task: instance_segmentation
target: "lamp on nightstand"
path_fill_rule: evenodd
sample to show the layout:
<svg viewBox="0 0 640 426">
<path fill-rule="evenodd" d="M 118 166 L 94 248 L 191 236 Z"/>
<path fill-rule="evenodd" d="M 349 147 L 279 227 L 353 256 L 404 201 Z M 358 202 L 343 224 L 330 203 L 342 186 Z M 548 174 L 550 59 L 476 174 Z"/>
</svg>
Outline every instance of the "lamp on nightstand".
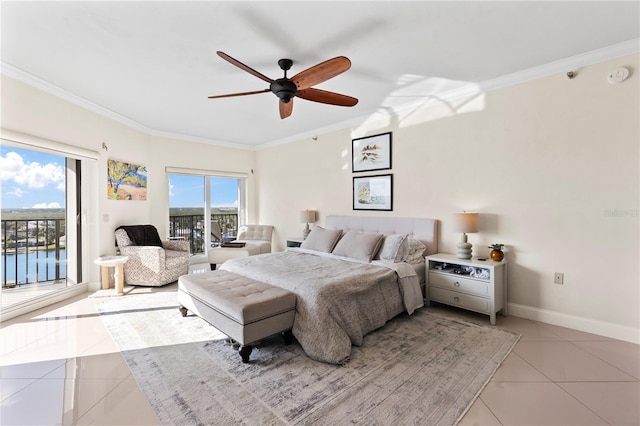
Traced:
<svg viewBox="0 0 640 426">
<path fill-rule="evenodd" d="M 472 255 L 472 244 L 467 242 L 467 233 L 474 233 L 478 232 L 478 213 L 463 212 L 454 214 L 453 220 L 454 226 L 454 231 L 462 233 L 460 241 L 457 245 L 457 258 L 462 259 L 471 259 Z"/>
<path fill-rule="evenodd" d="M 300 218 L 300 222 L 306 224 L 305 228 L 303 230 L 303 239 L 307 239 L 306 238 L 310 232 L 309 223 L 314 223 L 316 220 L 316 211 L 312 210 L 303 210 L 305 211 L 301 211 Z"/>
</svg>

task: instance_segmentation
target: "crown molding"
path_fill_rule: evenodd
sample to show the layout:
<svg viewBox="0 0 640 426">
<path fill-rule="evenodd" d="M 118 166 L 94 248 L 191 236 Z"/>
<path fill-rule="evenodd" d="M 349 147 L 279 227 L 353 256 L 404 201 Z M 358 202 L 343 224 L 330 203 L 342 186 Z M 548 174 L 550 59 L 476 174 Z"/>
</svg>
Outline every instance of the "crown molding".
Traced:
<svg viewBox="0 0 640 426">
<path fill-rule="evenodd" d="M 182 134 L 168 132 L 152 129 L 138 122 L 83 98 L 25 71 L 4 62 L 0 60 L 0 72 L 4 75 L 15 79 L 110 119 L 153 136 L 189 141 L 245 150 L 256 150 L 289 143 L 359 124 L 384 110 L 384 114 L 388 115 L 389 111 L 395 114 L 400 114 L 412 111 L 417 107 L 425 107 L 432 103 L 439 103 L 479 94 L 479 90 L 484 92 L 507 87 L 558 73 L 563 73 L 578 68 L 640 52 L 640 37 L 616 44 L 525 70 L 509 74 L 479 83 L 471 83 L 444 93 L 438 94 L 437 100 L 431 100 L 427 102 L 423 99 L 387 109 L 381 108 L 372 114 L 364 115 L 360 117 L 337 123 L 307 132 L 253 146 Z"/>
<path fill-rule="evenodd" d="M 250 150 L 254 151 L 258 148 L 252 145 L 247 145 L 236 143 L 201 137 L 189 135 L 175 133 L 155 130 L 151 130 L 149 133 L 150 135 L 163 138 L 183 140 L 183 141 L 214 145 L 217 146 L 237 149 Z"/>
<path fill-rule="evenodd" d="M 3 61 L 0 61 L 0 72 L 4 75 L 15 79 L 19 81 L 88 110 L 127 126 L 145 133 L 150 133 L 152 129 L 107 108 L 101 106 L 61 88 L 26 71 L 20 69 Z"/>
<path fill-rule="evenodd" d="M 484 91 L 494 90 L 560 73 L 565 73 L 572 70 L 640 52 L 640 38 L 637 38 L 606 47 L 545 64 L 525 70 L 505 75 L 495 79 L 485 81 L 479 84 Z"/>
<path fill-rule="evenodd" d="M 462 98 L 470 98 L 481 93 L 499 89 L 557 74 L 563 74 L 572 70 L 640 52 L 640 38 L 631 40 L 588 52 L 521 71 L 509 74 L 493 79 L 478 83 L 469 83 L 443 93 L 437 94 L 437 98 L 415 101 L 393 108 L 393 111 L 397 114 L 407 113 L 418 107 L 422 108 Z"/>
</svg>

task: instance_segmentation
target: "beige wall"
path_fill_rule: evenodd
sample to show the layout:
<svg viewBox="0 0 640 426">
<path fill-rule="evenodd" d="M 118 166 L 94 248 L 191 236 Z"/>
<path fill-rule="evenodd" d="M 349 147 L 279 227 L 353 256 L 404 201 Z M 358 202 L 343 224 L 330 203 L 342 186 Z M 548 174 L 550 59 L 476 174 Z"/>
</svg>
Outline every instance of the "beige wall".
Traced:
<svg viewBox="0 0 640 426">
<path fill-rule="evenodd" d="M 639 143 L 638 54 L 577 70 L 577 77 L 571 81 L 561 74 L 451 102 L 401 113 L 396 117 L 372 117 L 353 127 L 289 144 L 267 148 L 254 152 L 162 138 L 124 125 L 12 79 L 2 76 L 2 127 L 99 152 L 89 203 L 90 258 L 113 253 L 113 229 L 123 223 L 150 222 L 164 232 L 168 202 L 165 166 L 201 168 L 255 173 L 249 184 L 250 221 L 276 225 L 275 249 L 283 249 L 287 237 L 300 235 L 303 225 L 298 222 L 300 209 L 317 209 L 321 225 L 328 214 L 356 214 L 352 209 L 350 152 L 351 138 L 393 131 L 394 212 L 357 212 L 362 215 L 432 217 L 440 220 L 440 251 L 453 252 L 459 236 L 451 230 L 451 213 L 465 209 L 480 211 L 480 232 L 469 236 L 478 254 L 487 255 L 489 242 L 506 243 L 511 313 L 633 341 L 639 341 L 639 174 Z M 106 160 L 111 158 L 147 165 L 149 172 L 148 201 L 122 202 L 106 200 Z M 623 65 L 631 69 L 630 79 L 618 85 L 608 85 L 605 77 L 612 68 Z M 565 273 L 565 285 L 553 285 L 553 272 Z M 99 281 L 98 268 L 92 264 L 91 281 Z"/>
<path fill-rule="evenodd" d="M 89 235 L 89 260 L 102 255 L 115 254 L 114 229 L 123 224 L 150 223 L 155 225 L 162 236 L 166 236 L 168 229 L 168 183 L 164 167 L 168 166 L 248 173 L 254 166 L 255 152 L 251 150 L 242 150 L 152 136 L 148 132 L 139 131 L 8 77 L 2 75 L 1 112 L 1 127 L 7 129 L 97 152 L 99 159 L 93 168 L 90 184 L 87 216 Z M 147 201 L 126 201 L 106 200 L 107 159 L 126 161 L 147 166 L 148 176 Z M 257 200 L 252 177 L 249 177 L 248 193 L 252 214 L 249 218 L 254 219 L 258 213 L 255 207 Z M 99 276 L 98 265 L 90 264 L 92 286 L 98 287 Z M 107 151 L 102 147 L 103 143 L 108 147 Z"/>
<path fill-rule="evenodd" d="M 278 250 L 283 248 L 287 237 L 301 235 L 303 225 L 298 222 L 299 210 L 318 209 L 322 225 L 327 214 L 433 217 L 440 220 L 440 252 L 454 252 L 459 236 L 451 230 L 451 214 L 463 210 L 480 211 L 480 232 L 469 236 L 476 254 L 488 255 L 488 243 L 506 243 L 511 313 L 639 342 L 639 194 L 639 119 L 638 54 L 575 70 L 578 76 L 571 81 L 561 74 L 485 93 L 463 100 L 415 110 L 393 119 L 368 119 L 358 126 L 290 144 L 265 148 L 257 152 L 256 171 L 259 183 L 261 222 L 276 225 Z M 352 211 L 350 151 L 351 138 L 393 131 L 394 212 L 356 212 Z M 605 76 L 617 65 L 631 68 L 631 77 L 619 85 L 609 85 Z M 553 284 L 554 272 L 564 272 L 565 285 Z"/>
</svg>

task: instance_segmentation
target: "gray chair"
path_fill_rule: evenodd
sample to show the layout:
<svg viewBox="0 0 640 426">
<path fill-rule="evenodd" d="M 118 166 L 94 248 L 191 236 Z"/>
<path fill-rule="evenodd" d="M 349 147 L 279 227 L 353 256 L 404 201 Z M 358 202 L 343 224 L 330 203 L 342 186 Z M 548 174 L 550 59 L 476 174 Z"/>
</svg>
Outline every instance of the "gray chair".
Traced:
<svg viewBox="0 0 640 426">
<path fill-rule="evenodd" d="M 221 264 L 230 259 L 240 257 L 244 257 L 266 253 L 270 253 L 272 248 L 271 242 L 272 240 L 273 226 L 269 225 L 244 225 L 239 227 L 237 238 L 234 242 L 244 243 L 244 247 L 237 248 L 225 247 L 214 247 L 208 250 L 207 254 L 209 263 L 212 270 L 216 270 L 216 265 Z"/>
<path fill-rule="evenodd" d="M 156 228 L 151 225 L 134 225 L 132 226 L 121 226 L 115 230 L 116 242 L 121 254 L 130 258 L 124 265 L 124 279 L 127 284 L 141 286 L 161 286 L 176 281 L 180 276 L 188 273 L 190 256 L 189 241 L 181 240 L 175 240 L 161 241 Z"/>
</svg>

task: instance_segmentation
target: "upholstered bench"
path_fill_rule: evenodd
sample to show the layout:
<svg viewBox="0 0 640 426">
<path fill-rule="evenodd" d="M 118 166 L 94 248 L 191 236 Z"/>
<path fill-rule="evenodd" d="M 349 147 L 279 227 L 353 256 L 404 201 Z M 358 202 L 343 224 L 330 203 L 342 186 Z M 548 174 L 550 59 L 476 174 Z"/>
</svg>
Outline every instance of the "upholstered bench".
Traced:
<svg viewBox="0 0 640 426">
<path fill-rule="evenodd" d="M 252 350 L 251 344 L 278 333 L 283 333 L 287 344 L 291 344 L 292 336 L 291 331 L 295 314 L 296 298 L 295 294 L 283 289 L 247 278 L 224 270 L 217 270 L 208 272 L 181 276 L 178 280 L 178 299 L 180 311 L 184 317 L 190 311 L 205 320 L 232 339 L 242 345 L 239 351 L 243 362 L 248 363 Z"/>
</svg>

